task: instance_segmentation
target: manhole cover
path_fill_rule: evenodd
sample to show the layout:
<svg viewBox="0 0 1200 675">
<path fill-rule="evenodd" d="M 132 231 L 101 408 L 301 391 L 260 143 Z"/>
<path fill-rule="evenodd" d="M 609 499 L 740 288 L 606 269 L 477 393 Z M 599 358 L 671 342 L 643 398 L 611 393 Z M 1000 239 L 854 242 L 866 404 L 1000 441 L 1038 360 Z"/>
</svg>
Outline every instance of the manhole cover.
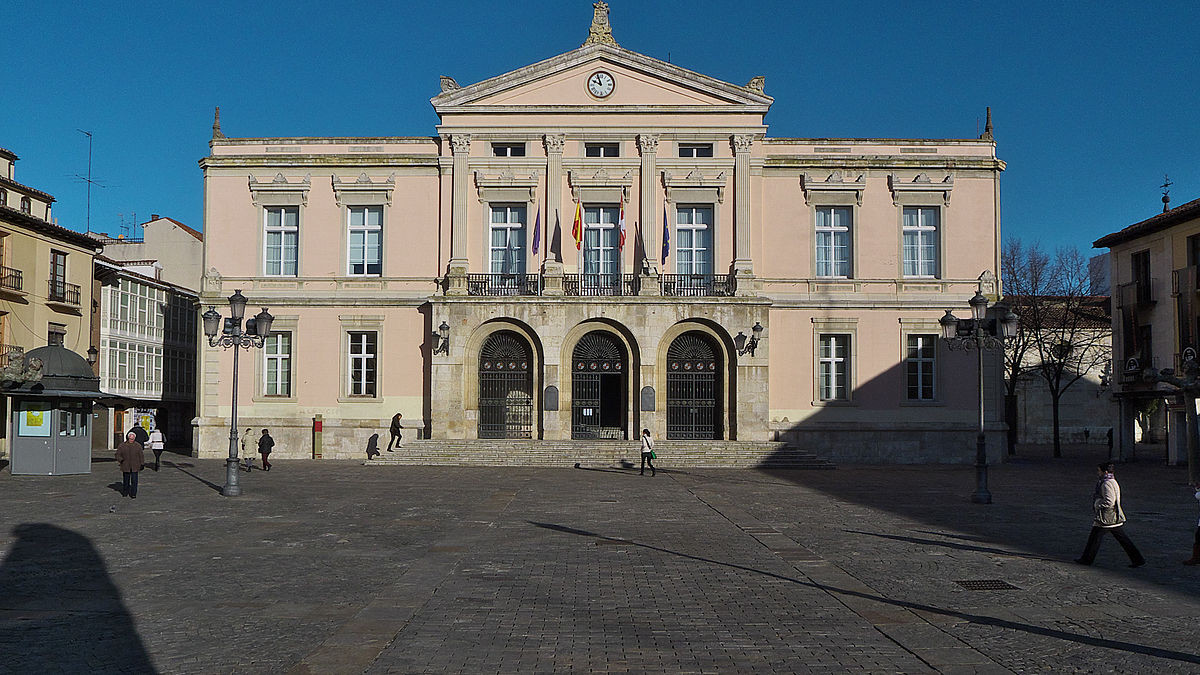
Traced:
<svg viewBox="0 0 1200 675">
<path fill-rule="evenodd" d="M 954 582 L 968 590 L 986 591 L 991 590 L 1020 590 L 1019 588 L 1001 580 L 988 580 L 957 580 Z"/>
</svg>

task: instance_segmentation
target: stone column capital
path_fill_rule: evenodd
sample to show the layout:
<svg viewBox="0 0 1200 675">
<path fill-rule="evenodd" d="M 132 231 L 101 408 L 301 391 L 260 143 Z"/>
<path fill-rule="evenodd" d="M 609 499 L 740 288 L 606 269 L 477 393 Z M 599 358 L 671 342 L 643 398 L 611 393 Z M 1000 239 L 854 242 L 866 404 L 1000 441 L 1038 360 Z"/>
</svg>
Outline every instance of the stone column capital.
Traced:
<svg viewBox="0 0 1200 675">
<path fill-rule="evenodd" d="M 450 140 L 452 151 L 455 155 L 468 153 L 470 148 L 471 140 L 471 134 L 455 134 L 450 137 Z"/>
<path fill-rule="evenodd" d="M 545 134 L 543 140 L 547 154 L 562 154 L 564 150 L 565 140 L 565 135 L 561 134 Z"/>
<path fill-rule="evenodd" d="M 639 134 L 637 137 L 637 141 L 639 150 L 642 154 L 651 153 L 656 153 L 660 137 L 660 134 Z"/>
<path fill-rule="evenodd" d="M 748 153 L 750 151 L 754 141 L 754 134 L 737 134 L 732 136 L 732 142 L 736 154 Z"/>
</svg>

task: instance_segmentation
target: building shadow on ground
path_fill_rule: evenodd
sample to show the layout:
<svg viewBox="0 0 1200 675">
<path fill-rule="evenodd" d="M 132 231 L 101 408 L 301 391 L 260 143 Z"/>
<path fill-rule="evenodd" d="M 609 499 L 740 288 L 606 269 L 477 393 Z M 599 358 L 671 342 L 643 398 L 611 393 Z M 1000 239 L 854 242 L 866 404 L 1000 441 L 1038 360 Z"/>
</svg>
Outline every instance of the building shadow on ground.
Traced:
<svg viewBox="0 0 1200 675">
<path fill-rule="evenodd" d="M 105 563 L 88 538 L 73 531 L 42 523 L 28 523 L 16 526 L 12 531 L 15 541 L 0 567 L 0 672 L 129 673 L 157 673 L 132 619 L 106 569 Z"/>
<path fill-rule="evenodd" d="M 624 538 L 606 536 L 602 534 L 558 524 L 526 520 L 528 524 L 540 528 L 569 535 L 639 547 L 646 549 L 703 563 L 730 568 L 820 590 L 835 596 L 846 596 L 869 600 L 912 611 L 925 612 L 976 624 L 1012 630 L 1089 646 L 1117 650 L 1187 663 L 1200 664 L 1200 655 L 1159 648 L 1120 640 L 1108 639 L 1009 620 L 952 610 L 922 603 L 893 599 L 878 594 L 843 588 L 828 584 L 754 568 L 749 566 L 681 552 Z"/>
</svg>

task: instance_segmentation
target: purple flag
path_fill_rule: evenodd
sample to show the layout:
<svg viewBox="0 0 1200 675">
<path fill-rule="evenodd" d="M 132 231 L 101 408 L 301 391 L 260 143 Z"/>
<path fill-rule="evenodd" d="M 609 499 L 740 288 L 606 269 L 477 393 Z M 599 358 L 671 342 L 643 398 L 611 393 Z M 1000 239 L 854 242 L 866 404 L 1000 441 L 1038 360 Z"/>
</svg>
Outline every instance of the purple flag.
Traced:
<svg viewBox="0 0 1200 675">
<path fill-rule="evenodd" d="M 661 265 L 665 267 L 669 251 L 670 235 L 668 223 L 668 219 L 666 207 L 664 205 L 664 214 L 662 238 L 661 259 Z"/>
<path fill-rule="evenodd" d="M 536 217 L 535 228 L 532 247 L 532 254 L 537 255 L 539 251 L 541 235 L 540 214 L 540 208 L 539 206 Z"/>
</svg>

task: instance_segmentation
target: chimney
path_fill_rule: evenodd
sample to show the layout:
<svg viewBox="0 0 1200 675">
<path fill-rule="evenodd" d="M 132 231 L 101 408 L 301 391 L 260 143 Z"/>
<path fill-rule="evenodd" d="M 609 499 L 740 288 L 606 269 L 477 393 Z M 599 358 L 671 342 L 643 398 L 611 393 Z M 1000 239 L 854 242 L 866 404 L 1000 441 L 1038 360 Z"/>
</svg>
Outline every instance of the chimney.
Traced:
<svg viewBox="0 0 1200 675">
<path fill-rule="evenodd" d="M 150 220 L 153 221 L 160 219 L 160 215 L 152 212 Z"/>
</svg>

